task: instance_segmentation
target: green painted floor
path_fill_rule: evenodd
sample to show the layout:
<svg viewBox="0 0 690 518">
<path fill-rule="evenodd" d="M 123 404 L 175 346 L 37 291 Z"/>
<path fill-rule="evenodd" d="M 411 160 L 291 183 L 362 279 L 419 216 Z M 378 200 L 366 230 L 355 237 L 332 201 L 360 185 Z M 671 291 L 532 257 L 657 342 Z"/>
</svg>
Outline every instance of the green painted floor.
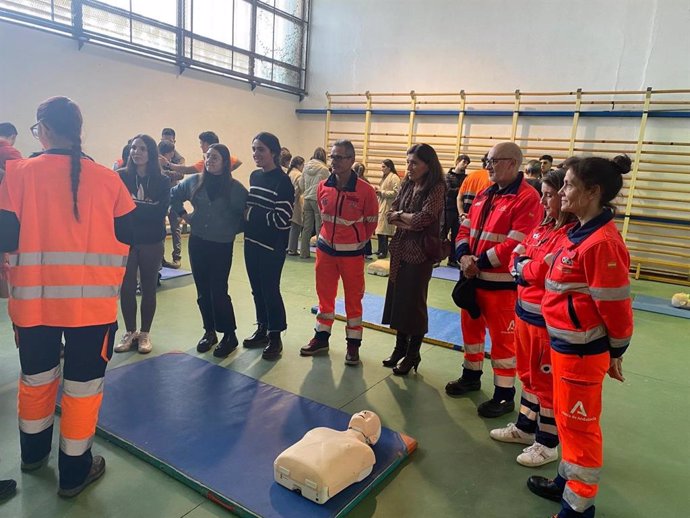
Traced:
<svg viewBox="0 0 690 518">
<path fill-rule="evenodd" d="M 313 261 L 288 258 L 283 277 L 283 293 L 288 311 L 289 330 L 284 335 L 285 352 L 279 362 L 262 361 L 260 351 L 240 349 L 218 364 L 347 412 L 370 409 L 378 413 L 384 425 L 418 438 L 420 447 L 407 462 L 349 515 L 355 517 L 547 517 L 557 511 L 558 505 L 533 496 L 524 485 L 529 474 L 554 475 L 556 464 L 534 469 L 524 468 L 515 462 L 520 446 L 493 442 L 487 431 L 515 419 L 515 414 L 491 421 L 477 416 L 476 407 L 491 391 L 490 367 L 486 368 L 484 390 L 459 400 L 445 396 L 444 383 L 458 376 L 462 356 L 458 352 L 425 344 L 419 374 L 399 379 L 379 363 L 393 349 L 393 335 L 365 329 L 361 368 L 344 366 L 344 326 L 336 322 L 329 357 L 301 358 L 297 350 L 312 336 L 313 318 L 308 309 L 315 304 Z M 606 379 L 604 397 L 605 466 L 597 506 L 597 516 L 616 518 L 681 516 L 690 504 L 690 404 L 689 399 L 690 321 L 636 311 L 634 339 L 624 361 L 625 384 Z M 53 456 L 47 468 L 30 475 L 20 473 L 15 397 L 18 362 L 4 301 L 0 313 L 0 478 L 17 478 L 19 485 L 18 495 L 0 505 L 0 517 L 71 518 L 115 517 L 120 518 L 203 518 L 232 515 L 148 464 L 97 437 L 93 450 L 107 458 L 107 475 L 75 499 L 64 501 L 56 496 L 57 432 Z M 166 282 L 158 294 L 158 309 L 152 332 L 155 355 L 174 350 L 191 350 L 202 333 L 191 276 Z M 254 320 L 252 300 L 243 262 L 242 245 L 237 243 L 230 284 L 241 337 L 251 334 Z M 450 282 L 432 279 L 429 305 L 452 310 Z M 634 283 L 633 292 L 668 297 L 687 288 L 640 281 Z M 384 295 L 386 279 L 367 275 L 367 291 Z M 134 352 L 114 356 L 111 367 L 146 359 Z M 209 404 L 220 405 L 233 394 L 208 394 Z M 248 476 L 238 467 L 236 477 Z M 203 358 L 217 362 L 208 352 Z"/>
</svg>

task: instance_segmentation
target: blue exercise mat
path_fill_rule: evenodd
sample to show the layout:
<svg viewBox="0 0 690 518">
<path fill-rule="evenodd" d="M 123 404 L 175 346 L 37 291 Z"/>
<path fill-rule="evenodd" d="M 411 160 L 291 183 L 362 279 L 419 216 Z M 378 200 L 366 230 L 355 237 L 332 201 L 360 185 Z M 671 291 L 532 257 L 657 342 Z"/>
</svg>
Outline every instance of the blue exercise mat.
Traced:
<svg viewBox="0 0 690 518">
<path fill-rule="evenodd" d="M 458 350 L 462 350 L 463 339 L 460 324 L 460 311 L 451 311 L 428 307 L 428 332 L 424 338 L 425 342 Z M 387 332 L 395 332 L 386 325 L 381 324 L 385 298 L 381 296 L 365 293 L 362 301 L 363 309 L 363 326 Z M 340 320 L 346 321 L 344 299 L 336 299 L 335 316 Z M 487 332 L 485 340 L 485 352 L 488 358 L 491 348 L 490 338 Z M 312 313 L 317 314 L 318 308 L 313 306 Z"/>
<path fill-rule="evenodd" d="M 352 415 L 258 381 L 252 378 L 183 353 L 170 353 L 106 371 L 103 403 L 98 422 L 98 433 L 120 445 L 228 509 L 243 516 L 260 516 L 268 518 L 337 517 L 346 513 L 401 463 L 415 449 L 416 441 L 384 427 L 381 438 L 374 447 L 376 462 L 372 474 L 364 480 L 347 488 L 323 505 L 316 504 L 290 491 L 274 482 L 273 461 L 284 450 L 302 438 L 308 430 L 320 425 L 344 431 Z"/>
<path fill-rule="evenodd" d="M 657 297 L 642 295 L 636 295 L 632 304 L 632 308 L 644 311 L 652 312 L 666 315 L 690 319 L 690 310 L 679 308 L 672 306 L 670 300 Z"/>
<path fill-rule="evenodd" d="M 193 272 L 181 269 L 173 269 L 165 267 L 160 268 L 161 280 L 167 280 L 184 276 L 191 275 Z"/>
<path fill-rule="evenodd" d="M 432 278 L 447 280 L 455 282 L 459 281 L 460 269 L 447 266 L 440 266 L 432 269 Z"/>
</svg>

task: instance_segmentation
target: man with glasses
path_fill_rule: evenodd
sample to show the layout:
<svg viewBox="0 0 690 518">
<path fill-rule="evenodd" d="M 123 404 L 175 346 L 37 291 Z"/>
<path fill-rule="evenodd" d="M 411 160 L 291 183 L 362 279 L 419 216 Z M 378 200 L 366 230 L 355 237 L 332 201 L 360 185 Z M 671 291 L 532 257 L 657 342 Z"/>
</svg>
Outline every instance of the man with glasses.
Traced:
<svg viewBox="0 0 690 518">
<path fill-rule="evenodd" d="M 513 250 L 542 219 L 543 211 L 537 191 L 528 184 L 519 170 L 524 159 L 520 148 L 512 142 L 503 142 L 493 147 L 487 155 L 486 166 L 493 185 L 478 194 L 460 228 L 456 242 L 456 248 L 462 274 L 467 279 L 475 279 L 475 299 L 481 313 L 475 319 L 467 309 L 461 309 L 461 325 L 463 337 L 464 359 L 462 375 L 459 379 L 449 382 L 445 388 L 447 394 L 457 396 L 480 390 L 486 328 L 491 338 L 491 361 L 494 374 L 494 391 L 492 399 L 479 405 L 478 414 L 484 417 L 498 417 L 514 410 L 514 380 L 516 372 L 516 352 L 513 338 L 516 296 L 516 285 L 510 271 L 510 261 Z"/>
<path fill-rule="evenodd" d="M 299 351 L 302 356 L 309 356 L 328 351 L 330 334 L 335 315 L 335 303 L 339 279 L 342 279 L 345 298 L 347 351 L 345 363 L 354 366 L 359 364 L 359 349 L 362 338 L 362 298 L 365 290 L 364 271 L 364 248 L 376 229 L 378 217 L 378 201 L 374 188 L 358 177 L 352 169 L 355 159 L 354 145 L 348 140 L 335 141 L 331 151 L 332 174 L 318 185 L 317 200 L 322 220 L 322 225 L 318 236 L 315 268 L 316 286 L 319 304 L 314 338 Z"/>
</svg>

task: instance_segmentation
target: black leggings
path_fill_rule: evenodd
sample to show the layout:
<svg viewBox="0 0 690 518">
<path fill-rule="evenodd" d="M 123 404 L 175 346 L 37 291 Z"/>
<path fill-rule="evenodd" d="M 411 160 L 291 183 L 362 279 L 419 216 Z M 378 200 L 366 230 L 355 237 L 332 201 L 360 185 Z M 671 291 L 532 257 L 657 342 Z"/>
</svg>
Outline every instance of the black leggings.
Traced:
<svg viewBox="0 0 690 518">
<path fill-rule="evenodd" d="M 158 243 L 131 245 L 121 291 L 121 307 L 126 330 L 131 332 L 137 330 L 137 302 L 136 298 L 137 278 L 139 272 L 139 280 L 141 287 L 141 332 L 149 332 L 152 324 L 156 309 L 156 291 L 160 267 L 164 252 L 164 241 Z"/>
<path fill-rule="evenodd" d="M 197 291 L 197 301 L 203 321 L 203 326 L 206 331 L 217 331 L 223 333 L 233 332 L 237 329 L 234 311 L 231 299 L 228 293 L 228 280 L 232 263 L 233 249 L 234 242 L 224 243 L 205 240 L 192 234 L 189 239 L 188 249 L 192 272 Z"/>
</svg>

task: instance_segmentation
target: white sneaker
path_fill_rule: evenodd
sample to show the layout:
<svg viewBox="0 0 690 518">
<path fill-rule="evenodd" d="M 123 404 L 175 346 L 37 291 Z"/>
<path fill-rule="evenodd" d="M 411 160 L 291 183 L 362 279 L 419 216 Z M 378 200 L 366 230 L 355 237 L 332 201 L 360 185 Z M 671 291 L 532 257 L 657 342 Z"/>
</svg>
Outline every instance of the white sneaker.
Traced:
<svg viewBox="0 0 690 518">
<path fill-rule="evenodd" d="M 490 437 L 493 439 L 501 442 L 516 443 L 531 445 L 534 443 L 535 435 L 521 431 L 514 423 L 509 423 L 506 427 L 502 428 L 494 429 L 490 431 Z"/>
<path fill-rule="evenodd" d="M 114 351 L 118 353 L 130 351 L 133 346 L 135 341 L 138 339 L 139 335 L 137 331 L 132 332 L 125 332 L 121 339 L 119 343 L 114 347 Z"/>
<path fill-rule="evenodd" d="M 536 442 L 534 444 L 524 449 L 523 452 L 516 459 L 519 464 L 529 467 L 538 467 L 555 461 L 559 459 L 558 447 L 550 448 L 540 443 Z"/>
<path fill-rule="evenodd" d="M 149 354 L 152 350 L 152 343 L 148 332 L 140 332 L 138 339 L 138 352 L 141 354 Z"/>
</svg>

